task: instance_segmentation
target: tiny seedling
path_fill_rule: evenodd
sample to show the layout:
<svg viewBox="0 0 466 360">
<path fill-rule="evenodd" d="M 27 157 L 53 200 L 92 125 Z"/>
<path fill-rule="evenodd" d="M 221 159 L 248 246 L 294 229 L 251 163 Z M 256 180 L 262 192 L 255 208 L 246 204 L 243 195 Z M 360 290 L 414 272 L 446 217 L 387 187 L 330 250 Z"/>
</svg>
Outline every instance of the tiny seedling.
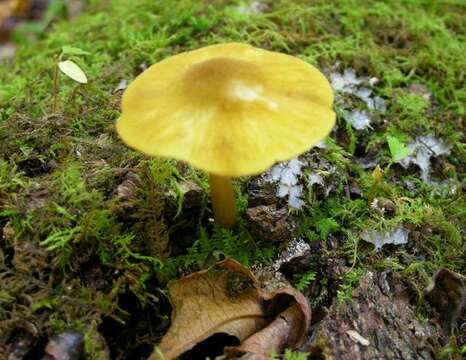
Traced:
<svg viewBox="0 0 466 360">
<path fill-rule="evenodd" d="M 374 199 L 374 195 L 376 190 L 382 181 L 383 179 L 384 171 L 378 164 L 371 174 L 374 181 L 369 191 L 368 196 L 368 202 L 369 206 L 373 201 Z"/>
<path fill-rule="evenodd" d="M 59 70 L 67 76 L 78 83 L 85 84 L 88 82 L 87 77 L 84 72 L 76 63 L 72 61 L 67 59 L 63 61 L 63 57 L 72 55 L 77 56 L 89 55 L 90 53 L 78 48 L 67 46 L 63 46 L 60 54 L 57 58 L 53 78 L 53 87 L 52 91 L 53 95 L 53 112 L 56 112 L 58 109 L 58 86 Z"/>
<path fill-rule="evenodd" d="M 392 158 L 392 162 L 397 162 L 405 158 L 411 154 L 411 150 L 403 143 L 397 138 L 392 136 L 387 136 L 387 140 L 390 152 Z"/>
</svg>

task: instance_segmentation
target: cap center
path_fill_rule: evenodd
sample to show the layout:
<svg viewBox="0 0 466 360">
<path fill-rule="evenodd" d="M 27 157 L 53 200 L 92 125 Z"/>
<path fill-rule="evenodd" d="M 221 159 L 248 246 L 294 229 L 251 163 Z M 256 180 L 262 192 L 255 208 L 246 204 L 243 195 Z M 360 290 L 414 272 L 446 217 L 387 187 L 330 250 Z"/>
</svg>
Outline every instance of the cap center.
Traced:
<svg viewBox="0 0 466 360">
<path fill-rule="evenodd" d="M 183 87 L 191 100 L 196 100 L 203 103 L 213 101 L 232 102 L 237 101 L 250 102 L 259 99 L 262 88 L 260 78 L 260 69 L 255 65 L 247 61 L 222 57 L 210 59 L 194 65 L 188 69 L 183 78 Z"/>
</svg>

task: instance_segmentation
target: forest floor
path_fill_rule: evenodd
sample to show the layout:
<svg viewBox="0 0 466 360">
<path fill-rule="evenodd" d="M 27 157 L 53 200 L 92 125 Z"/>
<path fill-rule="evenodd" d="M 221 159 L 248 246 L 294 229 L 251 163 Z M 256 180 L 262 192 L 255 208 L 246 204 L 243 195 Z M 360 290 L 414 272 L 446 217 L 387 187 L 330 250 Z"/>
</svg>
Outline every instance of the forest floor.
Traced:
<svg viewBox="0 0 466 360">
<path fill-rule="evenodd" d="M 40 19 L 19 25 L 10 35 L 17 46 L 15 57 L 0 60 L 0 359 L 41 359 L 52 336 L 71 330 L 83 334 L 86 359 L 146 359 L 169 327 L 170 309 L 166 283 L 229 256 L 247 266 L 277 264 L 288 280 L 308 297 L 314 312 L 308 345 L 301 350 L 316 358 L 342 358 L 346 350 L 354 358 L 389 358 L 459 358 L 466 353 L 464 307 L 465 242 L 465 101 L 466 7 L 459 1 L 323 1 L 134 0 L 89 0 L 79 14 L 71 19 L 56 0 Z M 316 148 L 257 177 L 236 179 L 235 184 L 240 212 L 238 223 L 230 231 L 213 226 L 207 174 L 173 160 L 147 157 L 126 147 L 114 131 L 122 93 L 127 84 L 148 66 L 174 54 L 212 44 L 235 41 L 297 56 L 324 71 L 336 92 L 337 124 L 328 138 Z M 90 81 L 82 85 L 56 72 L 58 61 L 68 59 L 77 63 Z M 448 302 L 442 306 L 427 296 L 426 290 L 439 269 L 449 269 L 439 296 Z M 353 337 L 334 343 L 347 323 L 372 345 Z M 377 333 L 377 328 L 392 326 L 398 324 L 391 336 Z M 294 260 L 283 259 L 283 252 L 295 252 Z M 375 309 L 400 303 L 401 308 Z M 382 347 L 395 352 L 381 356 Z M 408 341 L 423 342 L 419 348 Z"/>
</svg>

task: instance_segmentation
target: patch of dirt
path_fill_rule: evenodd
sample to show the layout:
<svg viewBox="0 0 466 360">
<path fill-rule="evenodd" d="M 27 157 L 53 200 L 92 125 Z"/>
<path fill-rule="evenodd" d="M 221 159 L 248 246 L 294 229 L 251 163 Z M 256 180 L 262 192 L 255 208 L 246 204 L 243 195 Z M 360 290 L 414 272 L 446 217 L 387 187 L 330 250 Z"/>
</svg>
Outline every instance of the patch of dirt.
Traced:
<svg viewBox="0 0 466 360">
<path fill-rule="evenodd" d="M 152 352 L 154 344 L 158 343 L 164 332 L 168 329 L 169 323 L 168 317 L 160 317 L 160 306 L 152 304 L 143 305 L 130 291 L 119 295 L 118 300 L 118 306 L 124 315 L 120 319 L 110 316 L 104 316 L 98 329 L 105 339 L 110 351 L 110 355 L 112 359 L 129 359 L 140 360 L 147 359 Z"/>
</svg>

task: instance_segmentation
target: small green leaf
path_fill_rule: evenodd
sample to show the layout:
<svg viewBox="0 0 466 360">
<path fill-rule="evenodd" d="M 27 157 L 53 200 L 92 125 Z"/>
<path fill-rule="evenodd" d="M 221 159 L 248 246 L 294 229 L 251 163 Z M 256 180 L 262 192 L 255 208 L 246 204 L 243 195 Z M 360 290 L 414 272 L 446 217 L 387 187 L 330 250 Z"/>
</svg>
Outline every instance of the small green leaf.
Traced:
<svg viewBox="0 0 466 360">
<path fill-rule="evenodd" d="M 389 148 L 392 158 L 393 161 L 397 162 L 405 158 L 411 154 L 411 152 L 405 144 L 404 144 L 395 137 L 389 136 L 387 136 L 387 140 L 388 142 Z"/>
<path fill-rule="evenodd" d="M 87 78 L 85 74 L 77 64 L 69 60 L 65 60 L 67 61 L 62 61 L 58 63 L 59 69 L 66 75 L 72 79 L 80 83 L 87 83 Z"/>
<path fill-rule="evenodd" d="M 75 47 L 67 46 L 66 45 L 62 47 L 62 53 L 68 55 L 90 55 L 90 52 L 88 52 L 79 48 Z"/>
<path fill-rule="evenodd" d="M 45 309 L 49 309 L 49 310 L 53 309 L 54 303 L 52 299 L 45 298 L 37 302 L 31 304 L 31 310 L 34 312 L 38 310 Z"/>
</svg>

